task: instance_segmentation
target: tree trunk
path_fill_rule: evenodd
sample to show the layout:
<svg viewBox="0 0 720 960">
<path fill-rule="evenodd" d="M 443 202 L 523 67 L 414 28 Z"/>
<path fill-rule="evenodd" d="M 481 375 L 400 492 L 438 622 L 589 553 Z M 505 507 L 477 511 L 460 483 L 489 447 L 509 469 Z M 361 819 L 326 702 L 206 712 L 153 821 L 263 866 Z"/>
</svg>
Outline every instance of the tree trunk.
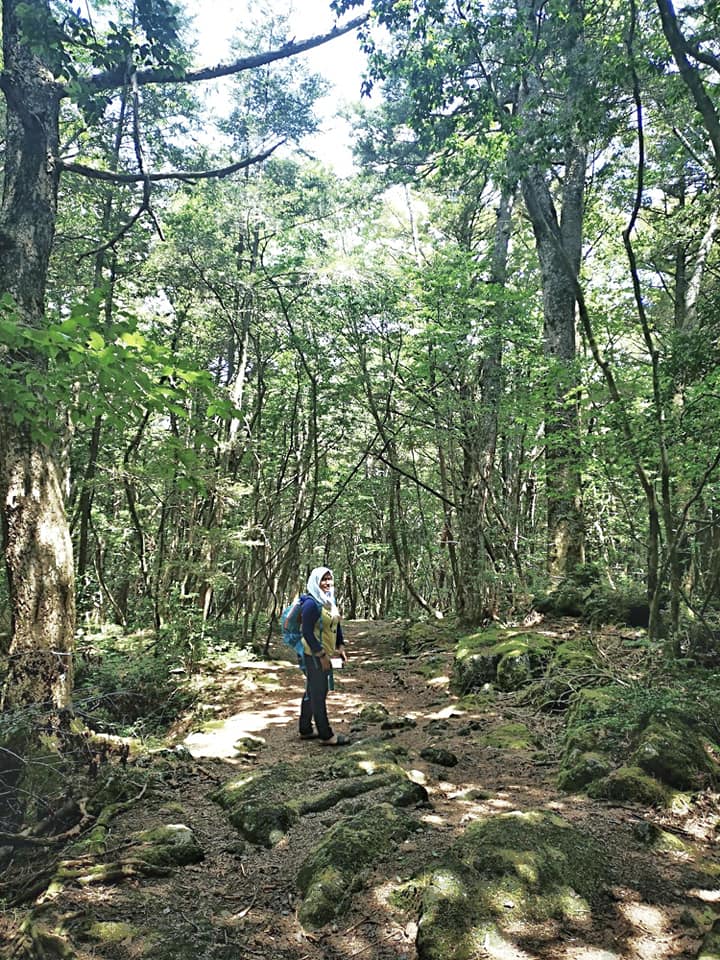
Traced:
<svg viewBox="0 0 720 960">
<path fill-rule="evenodd" d="M 69 704 L 72 687 L 72 649 L 75 620 L 74 581 L 71 544 L 63 499 L 63 470 L 52 443 L 39 442 L 37 427 L 49 428 L 38 416 L 54 417 L 39 396 L 36 409 L 24 411 L 22 422 L 16 423 L 17 409 L 0 408 L 2 454 L 0 459 L 4 544 L 9 586 L 13 636 L 10 651 L 10 667 L 1 696 L 3 710 L 38 703 L 61 709 Z M 12 296 L 20 324 L 36 327 L 43 325 L 46 278 L 55 225 L 58 178 L 57 159 L 60 91 L 51 74 L 22 36 L 18 16 L 19 0 L 3 2 L 4 71 L 0 83 L 7 102 L 7 126 L 2 207 L 0 211 L 0 292 Z M 16 359 L 43 368 L 44 358 L 26 353 Z M 37 3 L 40 13 L 50 17 L 48 3 Z M 61 426 L 50 422 L 50 430 L 60 434 Z"/>
<path fill-rule="evenodd" d="M 502 394 L 502 373 L 503 323 L 506 306 L 499 292 L 493 332 L 488 341 L 475 384 L 470 385 L 472 392 L 480 395 L 465 423 L 463 438 L 463 482 L 459 524 L 461 530 L 459 555 L 463 590 L 458 592 L 459 615 L 471 624 L 495 617 L 494 598 L 488 593 L 488 584 L 496 578 L 485 575 L 490 551 L 486 531 L 486 511 L 491 478 L 494 467 L 497 439 L 499 410 Z M 514 189 L 505 188 L 500 196 L 493 241 L 490 282 L 500 292 L 505 287 Z"/>
<path fill-rule="evenodd" d="M 585 150 L 577 144 L 568 149 L 561 216 L 559 221 L 548 185 L 539 171 L 533 170 L 523 181 L 523 193 L 535 236 L 542 281 L 544 321 L 544 350 L 550 366 L 545 420 L 548 550 L 548 571 L 555 580 L 562 580 L 578 565 L 584 562 L 584 525 L 580 491 L 578 410 L 575 396 L 577 377 L 574 363 L 576 354 L 575 289 L 580 262 L 585 168 Z"/>
</svg>

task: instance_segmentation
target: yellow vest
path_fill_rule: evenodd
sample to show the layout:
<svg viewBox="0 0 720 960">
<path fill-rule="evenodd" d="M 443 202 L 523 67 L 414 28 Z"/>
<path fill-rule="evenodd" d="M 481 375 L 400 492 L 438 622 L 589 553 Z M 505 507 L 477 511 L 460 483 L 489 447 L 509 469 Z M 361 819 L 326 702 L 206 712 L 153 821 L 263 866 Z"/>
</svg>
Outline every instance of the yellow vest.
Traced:
<svg viewBox="0 0 720 960">
<path fill-rule="evenodd" d="M 316 639 L 318 639 L 329 656 L 335 655 L 336 644 L 337 625 L 333 623 L 332 618 L 329 612 L 326 608 L 322 608 L 320 615 L 314 626 L 314 632 Z M 312 655 L 312 652 L 306 640 L 303 637 L 303 645 L 305 654 Z"/>
</svg>

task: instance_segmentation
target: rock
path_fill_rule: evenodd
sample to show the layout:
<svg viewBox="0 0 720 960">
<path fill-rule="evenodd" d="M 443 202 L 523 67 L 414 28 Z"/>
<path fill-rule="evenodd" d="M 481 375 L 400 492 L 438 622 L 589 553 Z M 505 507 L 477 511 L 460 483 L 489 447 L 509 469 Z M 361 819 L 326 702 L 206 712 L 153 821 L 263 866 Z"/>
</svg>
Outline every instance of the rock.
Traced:
<svg viewBox="0 0 720 960">
<path fill-rule="evenodd" d="M 640 767 L 622 766 L 612 772 L 607 776 L 590 784 L 587 791 L 589 797 L 615 800 L 635 802 L 652 806 L 662 806 L 667 807 L 671 801 L 671 794 L 661 783 L 649 776 Z"/>
<path fill-rule="evenodd" d="M 412 718 L 406 716 L 402 717 L 391 717 L 385 720 L 381 724 L 381 730 L 397 730 L 413 728 L 417 726 L 417 722 Z"/>
<path fill-rule="evenodd" d="M 297 875 L 297 884 L 304 898 L 298 915 L 303 927 L 314 929 L 335 919 L 345 910 L 351 896 L 362 883 L 361 871 L 386 856 L 420 826 L 415 821 L 389 804 L 381 804 L 365 811 L 349 820 L 336 823 L 324 835 L 320 843 L 304 862 Z"/>
<path fill-rule="evenodd" d="M 457 757 L 454 753 L 442 748 L 429 747 L 420 750 L 420 756 L 429 762 L 437 764 L 446 767 L 453 767 L 459 762 Z"/>
<path fill-rule="evenodd" d="M 574 792 L 586 786 L 592 782 L 607 776 L 611 772 L 612 764 L 608 757 L 603 754 L 589 751 L 585 752 L 573 751 L 563 759 L 562 765 L 557 778 L 558 789 L 568 792 Z"/>
<path fill-rule="evenodd" d="M 477 738 L 477 744 L 501 750 L 533 750 L 538 744 L 525 724 L 518 722 L 510 722 L 496 726 Z"/>
<path fill-rule="evenodd" d="M 266 746 L 266 742 L 263 738 L 250 735 L 245 735 L 236 741 L 233 748 L 235 750 L 239 753 L 245 753 L 249 752 L 254 753 L 262 749 Z"/>
<path fill-rule="evenodd" d="M 698 735 L 685 723 L 677 719 L 666 723 L 655 719 L 642 731 L 632 762 L 654 777 L 671 786 L 681 789 L 695 789 L 712 781 L 720 771 L 717 765 L 708 756 Z"/>
<path fill-rule="evenodd" d="M 501 691 L 513 691 L 518 690 L 530 682 L 533 674 L 531 658 L 527 652 L 513 651 L 501 657 L 496 668 L 496 684 Z"/>
<path fill-rule="evenodd" d="M 229 782 L 215 792 L 211 797 L 229 812 L 229 819 L 246 840 L 268 847 L 277 844 L 300 818 L 310 813 L 330 810 L 342 801 L 375 792 L 397 806 L 426 802 L 427 796 L 424 790 L 411 783 L 405 771 L 396 760 L 396 751 L 384 744 L 375 742 L 358 744 L 339 752 L 326 749 L 318 750 L 306 760 L 290 764 L 281 763 L 263 772 L 252 773 Z M 307 782 L 314 783 L 312 792 L 307 792 Z"/>
<path fill-rule="evenodd" d="M 648 821 L 637 821 L 632 828 L 632 834 L 641 842 L 656 851 L 672 853 L 688 853 L 688 845 L 679 837 L 667 831 Z"/>
<path fill-rule="evenodd" d="M 696 960 L 720 960 L 720 917 L 714 923 L 711 929 L 704 938 Z"/>
<path fill-rule="evenodd" d="M 484 689 L 485 684 L 495 684 L 502 690 L 516 690 L 531 680 L 535 673 L 540 670 L 552 655 L 553 645 L 549 639 L 537 633 L 506 629 L 490 628 L 462 638 L 458 644 L 453 666 L 452 687 L 458 693 L 465 694 Z"/>
<path fill-rule="evenodd" d="M 389 712 L 383 704 L 379 703 L 371 703 L 364 706 L 358 715 L 358 719 L 366 723 L 380 723 L 389 717 Z"/>
<path fill-rule="evenodd" d="M 601 899 L 606 867 L 603 851 L 595 841 L 561 818 L 543 811 L 494 815 L 472 823 L 438 863 L 417 876 L 393 897 L 394 905 L 416 910 L 420 900 L 420 916 L 416 946 L 419 960 L 466 960 L 483 955 L 514 955 L 514 933 L 520 927 L 531 937 L 534 925 L 541 936 L 549 921 L 585 922 L 590 918 L 593 904 Z"/>
<path fill-rule="evenodd" d="M 191 830 L 185 824 L 169 824 L 134 834 L 132 838 L 134 844 L 138 845 L 133 850 L 133 855 L 146 862 L 156 866 L 172 866 L 198 863 L 204 859 L 204 853 Z"/>
</svg>

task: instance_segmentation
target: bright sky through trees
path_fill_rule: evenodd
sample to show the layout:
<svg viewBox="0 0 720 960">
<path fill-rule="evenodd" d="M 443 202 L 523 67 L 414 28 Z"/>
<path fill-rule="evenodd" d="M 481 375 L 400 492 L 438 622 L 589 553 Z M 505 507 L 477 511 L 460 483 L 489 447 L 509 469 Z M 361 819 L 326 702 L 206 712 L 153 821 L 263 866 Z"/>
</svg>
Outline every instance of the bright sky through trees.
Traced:
<svg viewBox="0 0 720 960">
<path fill-rule="evenodd" d="M 334 167 L 339 175 L 348 175 L 352 170 L 350 125 L 337 114 L 343 107 L 360 99 L 360 89 L 365 61 L 355 33 L 341 36 L 329 43 L 300 55 L 311 70 L 325 76 L 332 85 L 330 93 L 318 102 L 318 110 L 323 119 L 323 132 L 305 141 L 303 145 L 309 152 Z M 329 0 L 268 0 L 262 7 L 254 0 L 225 0 L 221 17 L 216 15 L 217 8 L 203 10 L 195 19 L 198 40 L 197 59 L 203 66 L 231 60 L 231 41 L 237 30 L 258 21 L 265 10 L 288 15 L 292 33 L 289 38 L 299 40 L 329 32 L 338 21 L 330 9 Z M 213 102 L 216 109 L 222 110 L 222 92 Z"/>
</svg>

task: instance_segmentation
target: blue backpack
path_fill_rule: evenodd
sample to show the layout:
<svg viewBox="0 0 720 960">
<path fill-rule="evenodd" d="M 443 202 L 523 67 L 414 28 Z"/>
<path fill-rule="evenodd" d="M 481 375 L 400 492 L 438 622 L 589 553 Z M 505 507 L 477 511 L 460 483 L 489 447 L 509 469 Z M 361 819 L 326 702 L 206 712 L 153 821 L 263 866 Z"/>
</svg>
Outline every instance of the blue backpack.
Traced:
<svg viewBox="0 0 720 960">
<path fill-rule="evenodd" d="M 301 620 L 302 608 L 304 600 L 307 599 L 305 595 L 302 595 L 297 598 L 287 607 L 283 611 L 280 618 L 280 624 L 284 643 L 295 650 L 298 654 L 302 655 L 304 650 L 303 644 Z"/>
</svg>

